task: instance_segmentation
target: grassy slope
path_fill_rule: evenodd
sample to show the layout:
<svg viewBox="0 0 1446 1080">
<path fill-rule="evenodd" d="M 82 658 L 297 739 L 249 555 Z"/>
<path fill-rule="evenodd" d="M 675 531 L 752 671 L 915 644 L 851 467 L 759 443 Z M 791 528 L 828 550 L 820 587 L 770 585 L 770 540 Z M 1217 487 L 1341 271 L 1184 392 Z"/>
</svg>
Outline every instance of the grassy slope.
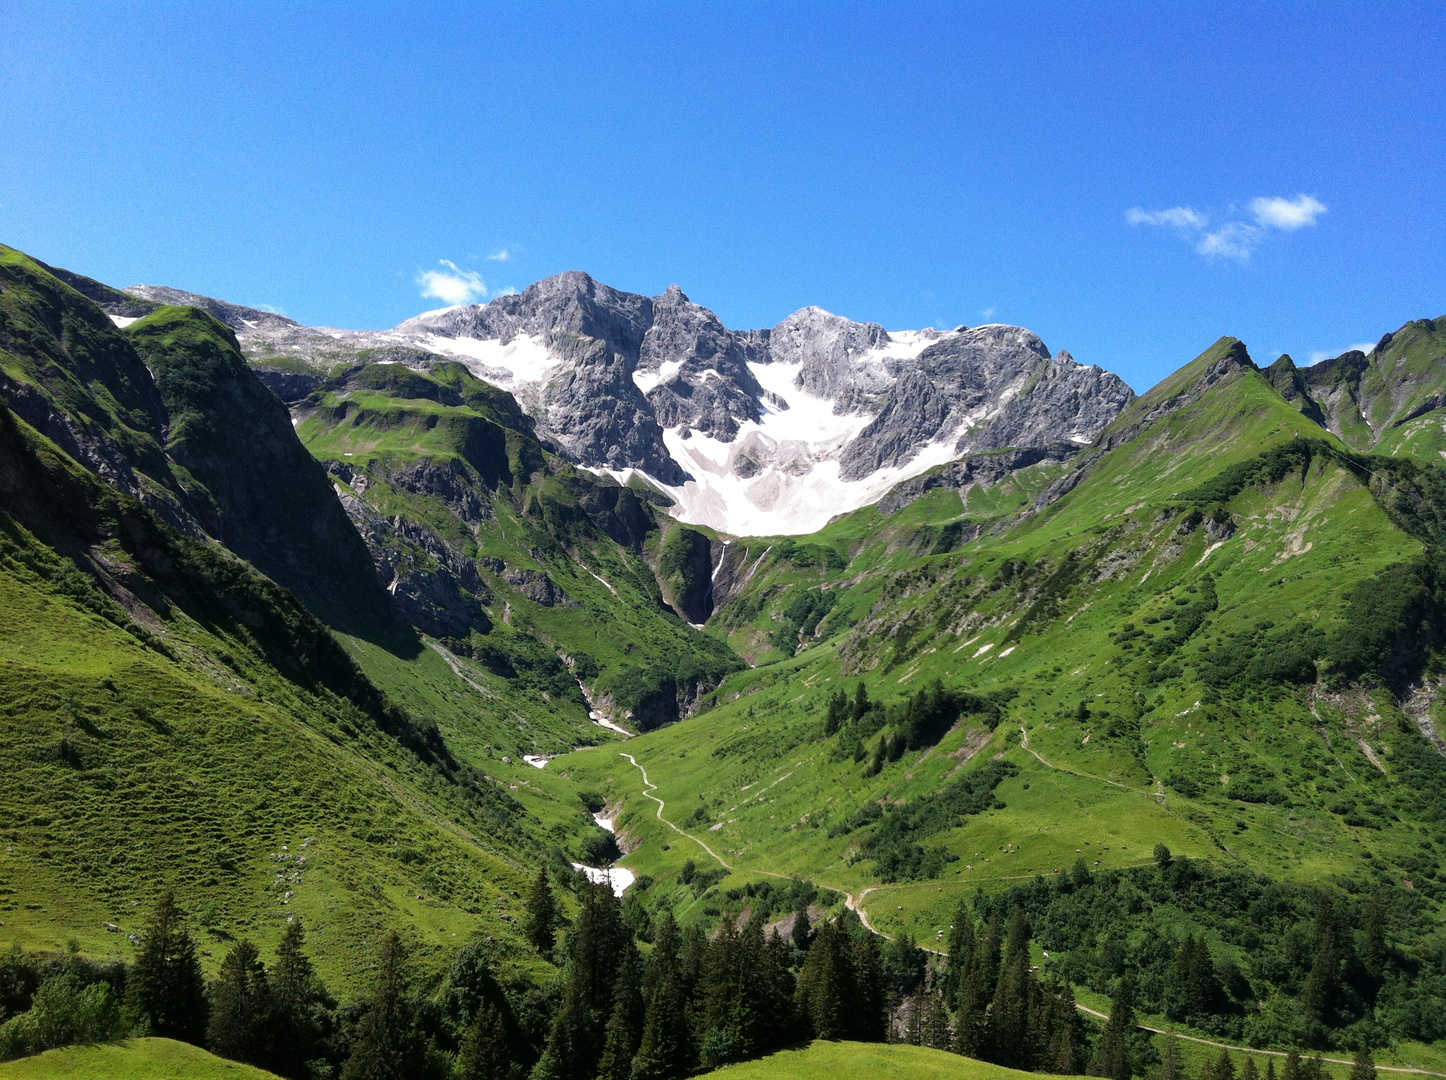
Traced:
<svg viewBox="0 0 1446 1080">
<path fill-rule="evenodd" d="M 474 931 L 497 939 L 500 960 L 512 955 L 512 910 L 552 824 L 566 834 L 590 825 L 580 811 L 537 822 L 493 785 L 454 766 L 421 710 L 418 724 L 389 708 L 329 636 L 292 598 L 215 546 L 174 533 L 133 500 L 118 494 L 6 408 L 0 412 L 0 627 L 0 712 L 6 733 L 0 751 L 7 780 L 0 797 L 0 936 L 30 948 L 59 948 L 71 937 L 96 956 L 123 956 L 159 890 L 170 885 L 202 926 L 206 963 L 214 966 L 232 938 L 250 934 L 267 951 L 288 914 L 305 915 L 321 971 L 342 994 L 364 983 L 380 934 L 398 927 L 437 963 Z M 176 505 L 165 458 L 144 429 L 156 420 L 154 392 L 130 344 L 98 309 L 14 251 L 0 251 L 7 283 L 0 309 L 0 365 L 10 377 L 42 389 L 100 445 L 149 473 L 150 505 Z"/>
<path fill-rule="evenodd" d="M 34 948 L 59 948 L 72 936 L 92 955 L 125 957 L 159 888 L 169 885 L 212 932 L 201 935 L 208 965 L 218 963 L 230 937 L 252 936 L 267 949 L 289 914 L 305 916 L 323 974 L 339 989 L 362 982 L 381 932 L 402 927 L 428 952 L 439 953 L 477 930 L 506 935 L 500 916 L 513 907 L 507 891 L 522 889 L 526 875 L 511 847 L 459 825 L 444 793 L 385 735 L 343 731 L 276 685 L 227 669 L 205 655 L 226 649 L 195 625 L 176 625 L 171 648 L 195 662 L 175 664 L 11 567 L 0 578 L 0 674 L 7 737 L 0 746 L 6 776 L 4 849 L 0 853 L 0 914 L 6 940 Z"/>
<path fill-rule="evenodd" d="M 650 682 L 701 655 L 706 665 L 723 672 L 739 665 L 718 644 L 665 609 L 651 565 L 661 540 L 653 515 L 641 502 L 632 511 L 641 551 L 604 535 L 585 502 L 596 499 L 599 483 L 541 449 L 518 416 L 508 414 L 494 400 L 505 397 L 454 364 L 441 364 L 424 374 L 389 365 L 372 365 L 328 385 L 308 405 L 298 430 L 313 455 L 357 471 L 366 481 L 352 480 L 353 492 L 375 513 L 420 524 L 459 554 L 480 562 L 493 629 L 472 644 L 527 659 L 530 650 L 577 660 L 571 665 L 594 693 L 594 705 L 624 724 Z M 443 673 L 431 656 L 403 665 L 359 647 L 358 658 L 400 700 L 477 697 L 474 684 L 483 684 L 513 734 L 479 729 L 467 717 L 476 707 L 444 707 L 437 717 L 454 743 L 490 769 L 507 770 L 500 757 L 555 752 L 614 737 L 587 720 L 588 706 L 573 688 L 495 677 L 482 664 L 466 665 L 466 680 Z M 437 496 L 424 494 L 407 481 L 407 468 L 419 464 L 454 469 L 487 508 L 483 521 L 467 521 Z M 561 603 L 541 604 L 510 579 L 518 572 L 550 580 L 566 597 Z M 506 464 L 477 450 L 479 426 L 506 443 Z M 410 550 L 404 556 L 425 565 L 426 557 Z M 490 568 L 500 559 L 506 573 Z"/>
<path fill-rule="evenodd" d="M 731 677 L 720 692 L 718 708 L 629 745 L 680 823 L 702 804 L 706 823 L 693 831 L 739 870 L 793 873 L 854 892 L 874 886 L 865 903 L 876 926 L 934 940 L 958 902 L 979 886 L 1047 874 L 1082 857 L 1106 867 L 1145 861 L 1154 843 L 1300 880 L 1384 875 L 1421 850 L 1411 808 L 1393 803 L 1402 818 L 1379 829 L 1353 828 L 1327 809 L 1337 789 L 1364 800 L 1389 799 L 1390 750 L 1405 734 L 1388 694 L 1312 703 L 1303 695 L 1219 703 L 1188 669 L 1155 685 L 1143 678 L 1151 663 L 1110 638 L 1129 623 L 1157 635 L 1173 624 L 1157 623 L 1213 574 L 1220 610 L 1178 655 L 1189 661 L 1204 644 L 1265 619 L 1332 625 L 1342 591 L 1384 566 L 1419 554 L 1420 543 L 1399 530 L 1350 471 L 1318 463 L 1303 477 L 1287 477 L 1271 490 L 1247 489 L 1230 503 L 1237 531 L 1218 543 L 1203 526 L 1185 532 L 1174 497 L 1272 446 L 1322 430 L 1285 403 L 1259 374 L 1240 367 L 1193 404 L 1155 420 L 1140 435 L 1106 455 L 1070 495 L 1009 529 L 936 557 L 910 550 L 906 529 L 864 528 L 847 518 L 809 539 L 854 555 L 846 572 L 810 572 L 813 581 L 849 586 L 856 627 L 784 661 Z M 957 769 L 966 743 L 976 764 L 1001 754 L 1021 771 L 998 789 L 1008 809 L 987 811 L 930 840 L 961 856 L 935 881 L 879 886 L 868 862 L 849 864 L 859 833 L 830 838 L 826 827 L 869 801 L 910 799 L 935 789 Z M 936 678 L 985 691 L 1006 686 L 1019 690 L 997 732 L 961 726 L 930 751 L 910 754 L 871 779 L 820 737 L 825 700 L 840 683 L 850 690 L 859 677 L 875 698 L 891 700 Z M 677 895 L 676 869 L 685 857 L 708 858 L 655 821 L 638 773 L 610 747 L 570 755 L 557 765 L 624 802 L 621 826 L 644 843 L 628 861 Z M 1080 584 L 1021 636 L 1009 637 L 1040 593 L 1039 579 L 1018 589 L 987 588 L 1006 558 L 1056 568 L 1071 550 L 1090 568 Z M 1207 790 L 1189 800 L 1160 783 L 1173 770 L 1218 780 L 1242 769 L 1263 768 L 1292 793 L 1291 804 L 1244 803 Z M 1223 353 L 1220 345 L 1121 418 L 1122 428 L 1183 390 Z M 900 513 L 917 532 L 959 513 L 956 496 L 940 492 Z M 716 891 L 684 911 L 730 906 Z M 756 587 L 799 586 L 780 573 Z M 1369 737 L 1380 768 L 1359 748 Z M 1092 715 L 1075 719 L 1082 700 Z"/>
<path fill-rule="evenodd" d="M 863 1080 L 1010 1080 L 1042 1074 L 1027 1073 L 941 1051 L 906 1045 L 816 1041 L 801 1049 L 787 1050 L 760 1059 L 729 1066 L 704 1075 L 721 1080 Z"/>
<path fill-rule="evenodd" d="M 120 1043 L 62 1048 L 31 1057 L 0 1064 L 0 1080 L 167 1080 L 274 1080 L 274 1074 L 251 1066 L 217 1057 L 189 1044 L 158 1038 L 139 1038 Z"/>
</svg>

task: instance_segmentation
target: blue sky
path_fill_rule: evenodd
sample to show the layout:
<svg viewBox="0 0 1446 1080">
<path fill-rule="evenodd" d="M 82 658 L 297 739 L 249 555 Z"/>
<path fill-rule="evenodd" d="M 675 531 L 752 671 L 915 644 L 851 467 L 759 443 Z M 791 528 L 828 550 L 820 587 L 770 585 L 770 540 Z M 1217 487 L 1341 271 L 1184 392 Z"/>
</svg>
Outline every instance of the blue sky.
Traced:
<svg viewBox="0 0 1446 1080">
<path fill-rule="evenodd" d="M 1142 390 L 1228 333 L 1244 338 L 1256 359 L 1335 353 L 1419 317 L 1446 315 L 1446 11 L 1440 4 L 767 4 L 213 5 L 5 3 L 0 22 L 0 241 L 117 285 L 158 282 L 280 310 L 313 325 L 388 326 L 452 297 L 489 295 L 576 267 L 620 288 L 655 294 L 674 281 L 733 327 L 768 326 L 807 303 L 895 328 L 1004 321 L 1034 328 L 1051 347 L 1112 369 Z"/>
</svg>

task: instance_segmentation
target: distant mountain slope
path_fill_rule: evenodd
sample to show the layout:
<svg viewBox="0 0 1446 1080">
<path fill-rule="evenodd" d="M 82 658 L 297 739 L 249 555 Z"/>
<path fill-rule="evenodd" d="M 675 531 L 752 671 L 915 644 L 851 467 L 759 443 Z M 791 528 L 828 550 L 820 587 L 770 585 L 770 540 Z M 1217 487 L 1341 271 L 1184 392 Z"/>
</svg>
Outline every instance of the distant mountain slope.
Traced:
<svg viewBox="0 0 1446 1080">
<path fill-rule="evenodd" d="M 683 858 L 704 858 L 657 824 L 637 766 L 596 750 L 571 755 L 567 769 L 624 805 L 616 821 L 640 843 L 629 863 L 680 905 L 726 906 L 751 873 L 795 874 L 851 893 L 880 929 L 933 941 L 946 931 L 959 900 L 1037 876 L 1063 884 L 1081 858 L 1087 871 L 1148 863 L 1154 846 L 1289 881 L 1336 884 L 1352 895 L 1380 894 L 1438 925 L 1446 889 L 1438 854 L 1446 845 L 1439 805 L 1446 794 L 1440 659 L 1445 630 L 1446 477 L 1436 465 L 1352 450 L 1282 396 L 1238 340 L 1226 338 L 1132 404 L 1078 458 L 1027 463 L 988 484 L 940 483 L 850 514 L 810 537 L 737 540 L 727 550 L 730 584 L 709 624 L 759 666 L 729 679 L 698 717 L 629 745 L 669 815 L 729 862 L 737 878 L 698 900 L 678 883 Z M 1079 950 L 1072 978 L 1108 979 L 1102 950 L 1051 922 L 1055 948 Z M 1221 955 L 1242 957 L 1270 947 L 1222 929 Z"/>
<path fill-rule="evenodd" d="M 423 370 L 442 355 L 463 362 L 475 376 L 514 393 L 545 442 L 578 465 L 625 479 L 636 472 L 667 492 L 679 519 L 736 534 L 809 532 L 838 514 L 874 501 L 898 481 L 969 453 L 1012 447 L 1087 444 L 1134 396 L 1118 377 L 1051 352 L 1027 329 L 999 326 L 891 333 L 814 308 L 801 309 L 770 330 L 732 331 L 675 286 L 654 299 L 615 290 L 580 272 L 567 272 L 486 304 L 425 313 L 387 332 L 306 328 L 279 316 L 157 286 L 134 286 L 128 293 L 159 302 L 184 302 L 203 307 L 235 328 L 248 357 L 273 387 L 293 401 L 308 392 L 338 363 L 397 360 Z"/>
</svg>

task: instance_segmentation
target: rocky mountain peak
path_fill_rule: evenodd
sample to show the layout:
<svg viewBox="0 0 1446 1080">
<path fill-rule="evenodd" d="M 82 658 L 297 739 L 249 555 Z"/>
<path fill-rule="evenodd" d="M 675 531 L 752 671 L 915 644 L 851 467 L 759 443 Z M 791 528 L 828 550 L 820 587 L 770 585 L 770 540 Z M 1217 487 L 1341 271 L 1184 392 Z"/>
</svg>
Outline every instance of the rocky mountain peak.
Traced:
<svg viewBox="0 0 1446 1080">
<path fill-rule="evenodd" d="M 330 368 L 349 349 L 423 368 L 443 357 L 464 363 L 473 374 L 513 393 L 547 444 L 581 466 L 614 474 L 642 473 L 672 496 L 677 517 L 735 533 L 795 533 L 815 530 L 834 515 L 872 502 L 900 481 L 963 455 L 992 449 L 1088 444 L 1134 397 L 1118 377 L 1051 351 L 1028 329 L 1005 325 L 888 332 L 880 323 L 855 321 L 813 305 L 799 309 L 770 329 L 732 330 L 675 284 L 654 298 L 615 289 L 580 271 L 567 271 L 490 302 L 426 313 L 385 332 L 306 328 L 278 316 L 202 298 L 192 300 L 233 326 L 253 361 L 264 369 L 279 354 Z M 290 363 L 279 366 L 271 386 L 302 388 Z M 173 303 L 193 295 L 147 287 L 137 294 Z"/>
</svg>

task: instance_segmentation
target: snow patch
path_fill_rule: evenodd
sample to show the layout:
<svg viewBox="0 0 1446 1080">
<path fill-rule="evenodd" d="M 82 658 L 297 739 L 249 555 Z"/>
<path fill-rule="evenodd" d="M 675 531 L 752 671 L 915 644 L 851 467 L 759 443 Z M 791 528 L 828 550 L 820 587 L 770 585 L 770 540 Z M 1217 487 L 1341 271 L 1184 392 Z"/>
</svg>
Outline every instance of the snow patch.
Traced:
<svg viewBox="0 0 1446 1080">
<path fill-rule="evenodd" d="M 479 377 L 491 382 L 503 384 L 509 388 L 517 384 L 543 381 L 554 373 L 561 362 L 550 354 L 540 337 L 520 334 L 505 344 L 498 339 L 454 338 L 432 333 L 421 340 L 421 346 L 431 351 L 457 358 Z"/>
<path fill-rule="evenodd" d="M 111 314 L 109 317 L 114 324 L 119 328 L 127 327 L 137 321 L 139 317 L 128 317 Z"/>
<path fill-rule="evenodd" d="M 574 869 L 583 872 L 589 881 L 595 884 L 606 884 L 611 888 L 615 896 L 621 898 L 636 879 L 635 873 L 627 868 L 614 866 L 606 869 L 591 867 L 578 863 L 571 863 Z"/>
</svg>

